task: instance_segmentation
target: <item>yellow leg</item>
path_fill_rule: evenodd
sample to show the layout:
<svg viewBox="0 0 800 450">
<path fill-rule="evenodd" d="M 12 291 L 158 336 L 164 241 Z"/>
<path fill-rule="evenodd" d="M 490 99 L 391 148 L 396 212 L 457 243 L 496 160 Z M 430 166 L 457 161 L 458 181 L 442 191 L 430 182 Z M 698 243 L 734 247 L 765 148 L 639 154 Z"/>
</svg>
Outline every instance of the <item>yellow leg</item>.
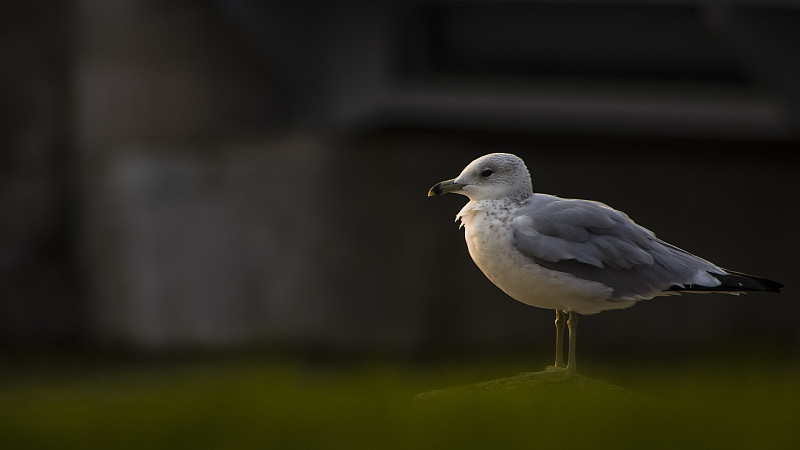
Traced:
<svg viewBox="0 0 800 450">
<path fill-rule="evenodd" d="M 562 312 L 558 309 L 555 310 L 556 316 L 555 322 L 556 332 L 555 362 L 554 367 L 558 368 L 564 367 L 563 352 L 563 342 L 564 320 L 564 316 Z"/>
<path fill-rule="evenodd" d="M 576 372 L 576 364 L 575 349 L 577 330 L 578 317 L 577 313 L 570 311 L 567 323 L 569 334 L 569 349 L 567 369 L 568 371 L 573 373 Z"/>
</svg>

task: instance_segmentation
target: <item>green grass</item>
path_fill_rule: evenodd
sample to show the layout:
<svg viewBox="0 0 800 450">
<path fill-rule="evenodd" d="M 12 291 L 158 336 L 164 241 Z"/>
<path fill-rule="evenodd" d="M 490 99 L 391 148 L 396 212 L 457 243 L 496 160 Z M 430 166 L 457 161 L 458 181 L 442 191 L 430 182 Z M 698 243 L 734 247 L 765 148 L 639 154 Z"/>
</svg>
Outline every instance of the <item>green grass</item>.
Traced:
<svg viewBox="0 0 800 450">
<path fill-rule="evenodd" d="M 526 370 L 524 362 L 463 362 L 434 365 L 387 363 L 319 364 L 293 359 L 258 360 L 251 358 L 239 361 L 215 361 L 149 365 L 125 363 L 103 365 L 19 364 L 0 375 L 0 448 L 16 449 L 33 448 L 227 448 L 376 448 L 588 448 L 798 448 L 800 440 L 800 366 L 775 368 L 764 364 L 736 365 L 720 363 L 677 368 L 652 365 L 633 371 L 610 365 L 587 374 L 640 392 L 655 399 L 646 403 L 615 400 L 589 401 L 558 393 L 508 401 L 483 401 L 413 402 L 414 393 L 510 375 Z"/>
</svg>

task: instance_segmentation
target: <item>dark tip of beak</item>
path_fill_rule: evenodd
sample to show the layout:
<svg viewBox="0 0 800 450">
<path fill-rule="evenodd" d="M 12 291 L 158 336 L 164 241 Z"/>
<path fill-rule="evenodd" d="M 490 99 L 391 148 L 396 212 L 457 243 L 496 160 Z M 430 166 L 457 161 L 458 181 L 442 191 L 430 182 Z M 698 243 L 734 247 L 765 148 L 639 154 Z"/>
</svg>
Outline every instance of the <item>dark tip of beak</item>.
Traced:
<svg viewBox="0 0 800 450">
<path fill-rule="evenodd" d="M 434 196 L 442 194 L 442 188 L 441 190 L 442 183 L 438 183 L 432 187 L 429 191 L 428 193 L 428 197 Z"/>
</svg>

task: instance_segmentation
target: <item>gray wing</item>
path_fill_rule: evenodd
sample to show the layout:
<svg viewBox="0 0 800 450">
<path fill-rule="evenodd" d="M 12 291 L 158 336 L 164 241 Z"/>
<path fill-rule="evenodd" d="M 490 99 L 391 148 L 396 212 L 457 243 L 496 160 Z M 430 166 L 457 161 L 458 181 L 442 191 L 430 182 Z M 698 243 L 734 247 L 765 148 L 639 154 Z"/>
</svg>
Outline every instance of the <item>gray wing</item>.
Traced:
<svg viewBox="0 0 800 450">
<path fill-rule="evenodd" d="M 708 272 L 726 274 L 724 270 L 711 263 L 660 240 L 650 231 L 634 223 L 628 216 L 601 203 L 584 200 L 561 199 L 549 196 L 550 201 L 540 202 L 535 201 L 522 208 L 513 221 L 515 246 L 524 255 L 539 264 L 550 269 L 571 274 L 579 278 L 599 282 L 613 289 L 612 299 L 639 299 L 650 298 L 673 286 L 696 285 L 713 287 L 721 283 Z"/>
</svg>

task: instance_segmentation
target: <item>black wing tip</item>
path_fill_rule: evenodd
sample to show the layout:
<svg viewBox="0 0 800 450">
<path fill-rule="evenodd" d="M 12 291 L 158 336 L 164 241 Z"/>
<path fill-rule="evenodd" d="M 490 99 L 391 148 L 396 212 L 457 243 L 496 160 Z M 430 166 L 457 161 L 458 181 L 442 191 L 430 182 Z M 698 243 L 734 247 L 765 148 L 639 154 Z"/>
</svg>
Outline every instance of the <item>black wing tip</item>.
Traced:
<svg viewBox="0 0 800 450">
<path fill-rule="evenodd" d="M 773 280 L 734 271 L 726 270 L 726 274 L 709 273 L 714 277 L 718 279 L 721 283 L 720 285 L 713 287 L 695 285 L 677 286 L 671 286 L 667 291 L 679 291 L 728 292 L 745 292 L 752 291 L 781 293 L 781 289 L 785 286 L 781 283 Z"/>
<path fill-rule="evenodd" d="M 734 271 L 727 271 L 729 275 L 728 276 L 733 278 L 736 280 L 744 279 L 753 281 L 759 285 L 761 289 L 748 289 L 751 290 L 761 290 L 763 291 L 780 293 L 784 286 L 782 283 L 772 280 L 756 276 Z M 717 274 L 713 276 L 720 278 Z M 726 281 L 721 280 L 724 285 Z M 726 277 L 724 274 L 722 277 Z"/>
</svg>

